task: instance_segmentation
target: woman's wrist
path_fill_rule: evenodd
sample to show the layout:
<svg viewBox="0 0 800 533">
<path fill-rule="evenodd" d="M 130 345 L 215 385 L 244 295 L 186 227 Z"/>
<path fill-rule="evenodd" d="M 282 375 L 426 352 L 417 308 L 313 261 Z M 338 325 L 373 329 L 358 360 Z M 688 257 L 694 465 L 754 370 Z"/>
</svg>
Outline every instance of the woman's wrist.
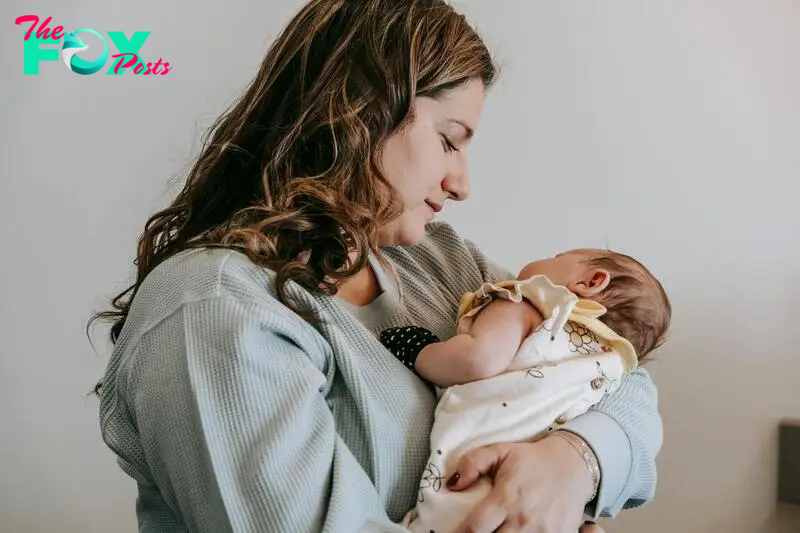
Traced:
<svg viewBox="0 0 800 533">
<path fill-rule="evenodd" d="M 599 488 L 601 476 L 601 472 L 598 460 L 590 446 L 579 436 L 571 431 L 562 429 L 554 432 L 553 434 L 563 439 L 580 455 L 586 469 L 591 478 L 592 487 L 590 495 L 587 499 L 587 504 L 596 498 Z"/>
</svg>

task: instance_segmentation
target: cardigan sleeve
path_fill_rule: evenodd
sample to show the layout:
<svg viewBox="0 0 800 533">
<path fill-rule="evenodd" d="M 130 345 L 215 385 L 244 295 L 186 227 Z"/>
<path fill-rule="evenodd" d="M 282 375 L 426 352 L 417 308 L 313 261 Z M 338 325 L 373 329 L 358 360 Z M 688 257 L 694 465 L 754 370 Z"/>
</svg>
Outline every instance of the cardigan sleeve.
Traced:
<svg viewBox="0 0 800 533">
<path fill-rule="evenodd" d="M 143 531 L 159 531 L 167 508 L 172 522 L 182 523 L 185 530 L 210 533 L 279 531 L 306 532 L 371 531 L 403 531 L 388 519 L 373 484 L 339 435 L 322 391 L 327 380 L 318 362 L 326 360 L 322 345 L 301 337 L 284 315 L 267 305 L 221 296 L 185 303 L 145 333 L 135 346 L 134 361 L 126 386 L 127 407 L 138 431 L 145 461 L 163 502 L 142 497 L 154 492 L 141 485 L 137 510 Z"/>
</svg>

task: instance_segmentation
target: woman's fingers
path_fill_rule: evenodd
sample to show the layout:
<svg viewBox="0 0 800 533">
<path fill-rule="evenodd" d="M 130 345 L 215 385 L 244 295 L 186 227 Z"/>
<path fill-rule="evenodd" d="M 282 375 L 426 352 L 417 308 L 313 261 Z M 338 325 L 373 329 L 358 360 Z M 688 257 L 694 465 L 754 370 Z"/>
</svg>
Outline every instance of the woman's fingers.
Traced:
<svg viewBox="0 0 800 533">
<path fill-rule="evenodd" d="M 491 486 L 489 495 L 475 507 L 456 531 L 463 533 L 604 533 L 601 527 L 590 524 L 581 526 L 586 497 L 591 479 L 580 456 L 560 438 L 549 438 L 533 443 L 507 443 L 491 445 L 471 451 L 461 458 L 447 483 L 451 490 L 466 490 L 483 476 Z"/>
<path fill-rule="evenodd" d="M 492 492 L 483 502 L 473 509 L 470 513 L 456 530 L 457 533 L 492 533 L 497 531 L 503 524 L 507 516 L 507 512 L 505 506 L 505 502 L 497 496 L 497 492 Z"/>
<path fill-rule="evenodd" d="M 499 443 L 475 449 L 462 456 L 457 465 L 455 472 L 449 477 L 447 484 L 448 488 L 455 491 L 462 490 L 469 487 L 475 483 L 481 475 L 491 474 L 496 469 L 506 456 L 512 447 L 512 444 L 506 443 Z"/>
</svg>

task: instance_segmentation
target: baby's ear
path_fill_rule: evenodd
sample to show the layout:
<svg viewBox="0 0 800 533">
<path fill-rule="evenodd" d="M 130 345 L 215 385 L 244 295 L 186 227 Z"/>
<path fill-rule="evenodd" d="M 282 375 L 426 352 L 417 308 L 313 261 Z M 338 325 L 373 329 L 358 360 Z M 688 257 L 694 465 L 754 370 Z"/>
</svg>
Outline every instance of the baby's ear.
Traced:
<svg viewBox="0 0 800 533">
<path fill-rule="evenodd" d="M 600 268 L 590 268 L 586 270 L 578 281 L 572 283 L 568 288 L 574 293 L 583 298 L 591 298 L 598 295 L 607 288 L 611 280 L 611 276 L 608 270 Z"/>
</svg>

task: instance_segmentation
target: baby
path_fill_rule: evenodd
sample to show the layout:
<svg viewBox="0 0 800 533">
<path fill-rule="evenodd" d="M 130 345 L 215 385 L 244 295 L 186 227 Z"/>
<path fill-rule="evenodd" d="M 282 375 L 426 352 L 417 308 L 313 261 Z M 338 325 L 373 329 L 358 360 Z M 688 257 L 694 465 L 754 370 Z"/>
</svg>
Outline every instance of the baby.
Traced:
<svg viewBox="0 0 800 533">
<path fill-rule="evenodd" d="M 484 499 L 491 489 L 491 480 L 483 478 L 465 491 L 449 491 L 444 480 L 462 455 L 472 449 L 499 442 L 533 441 L 586 411 L 618 386 L 622 374 L 632 371 L 645 356 L 663 342 L 671 317 L 671 304 L 660 282 L 640 263 L 631 257 L 604 250 L 581 249 L 571 251 L 525 265 L 517 279 L 484 285 L 474 292 L 464 295 L 457 317 L 457 336 L 441 343 L 432 332 L 418 327 L 394 328 L 381 333 L 381 341 L 392 353 L 423 378 L 436 385 L 439 399 L 431 435 L 430 459 L 421 480 L 417 506 L 407 514 L 404 524 L 413 532 L 452 532 L 475 505 Z"/>
</svg>

